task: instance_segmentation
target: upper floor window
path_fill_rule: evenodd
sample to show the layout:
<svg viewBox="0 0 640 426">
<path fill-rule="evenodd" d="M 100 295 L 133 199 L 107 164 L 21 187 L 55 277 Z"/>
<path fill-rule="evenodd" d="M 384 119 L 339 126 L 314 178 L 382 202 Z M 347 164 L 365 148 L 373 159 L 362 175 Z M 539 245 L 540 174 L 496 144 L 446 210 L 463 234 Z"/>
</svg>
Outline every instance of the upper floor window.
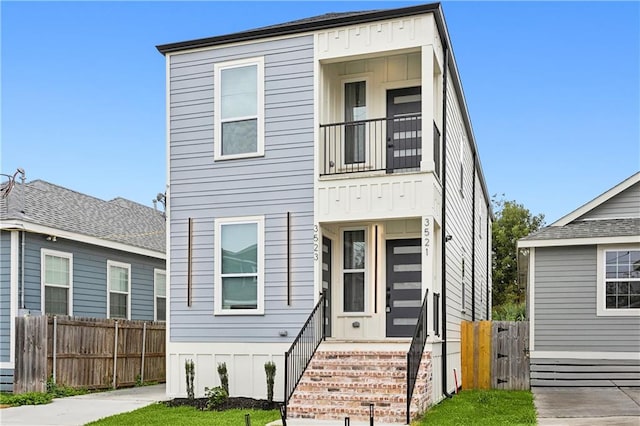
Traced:
<svg viewBox="0 0 640 426">
<path fill-rule="evenodd" d="M 230 159 L 264 155 L 264 58 L 251 58 L 235 61 L 215 64 L 214 69 L 215 77 L 214 100 L 215 130 L 215 159 Z"/>
<path fill-rule="evenodd" d="M 366 123 L 353 123 L 367 118 L 366 94 L 366 81 L 345 82 L 344 90 L 345 112 L 345 139 L 344 154 L 345 164 L 364 163 L 366 154 Z"/>
<path fill-rule="evenodd" d="M 130 293 L 131 282 L 130 265 L 123 263 L 111 261 L 107 261 L 107 275 L 108 287 L 107 308 L 108 318 L 116 318 L 129 319 L 131 302 Z"/>
<path fill-rule="evenodd" d="M 72 282 L 73 258 L 72 254 L 45 249 L 41 249 L 41 260 L 42 298 L 42 311 L 46 314 L 73 315 L 72 296 Z"/>
<path fill-rule="evenodd" d="M 227 218 L 216 220 L 215 239 L 215 310 L 216 314 L 262 314 L 264 310 L 263 296 L 264 288 L 264 217 L 253 217 Z"/>
<path fill-rule="evenodd" d="M 166 321 L 166 272 L 163 270 L 155 269 L 154 272 L 154 319 L 157 321 Z"/>
<path fill-rule="evenodd" d="M 598 314 L 603 316 L 640 315 L 640 248 L 615 248 L 599 248 L 598 253 Z"/>
</svg>

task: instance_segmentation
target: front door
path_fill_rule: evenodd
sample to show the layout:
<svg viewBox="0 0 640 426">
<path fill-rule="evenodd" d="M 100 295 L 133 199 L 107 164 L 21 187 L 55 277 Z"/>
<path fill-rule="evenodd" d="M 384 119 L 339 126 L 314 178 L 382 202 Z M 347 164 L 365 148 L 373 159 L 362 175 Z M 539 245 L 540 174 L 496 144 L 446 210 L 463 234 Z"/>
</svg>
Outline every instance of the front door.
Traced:
<svg viewBox="0 0 640 426">
<path fill-rule="evenodd" d="M 421 239 L 386 240 L 386 337 L 412 337 L 420 311 L 422 299 L 421 284 Z"/>
<path fill-rule="evenodd" d="M 420 165 L 422 149 L 421 132 L 421 86 L 387 91 L 387 173 L 405 169 L 418 169 Z"/>
<path fill-rule="evenodd" d="M 332 242 L 328 237 L 323 237 L 322 250 L 322 287 L 325 298 L 325 318 L 324 331 L 326 337 L 331 337 L 331 317 L 332 313 L 331 308 L 331 281 L 332 273 L 331 266 L 332 246 Z"/>
</svg>

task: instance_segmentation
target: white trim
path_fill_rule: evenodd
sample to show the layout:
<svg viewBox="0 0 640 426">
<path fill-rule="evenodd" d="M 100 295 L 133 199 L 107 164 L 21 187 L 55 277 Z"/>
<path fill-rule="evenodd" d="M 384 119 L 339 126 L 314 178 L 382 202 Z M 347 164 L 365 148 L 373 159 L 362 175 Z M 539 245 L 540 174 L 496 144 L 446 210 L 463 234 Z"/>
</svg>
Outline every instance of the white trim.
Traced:
<svg viewBox="0 0 640 426">
<path fill-rule="evenodd" d="M 529 254 L 529 314 L 529 348 L 530 352 L 535 350 L 535 345 L 535 248 L 531 248 Z"/>
<path fill-rule="evenodd" d="M 155 258 L 162 259 L 166 258 L 165 253 L 133 246 L 121 243 L 105 240 L 99 238 L 73 232 L 66 231 L 51 227 L 31 223 L 18 220 L 3 220 L 0 225 L 0 229 L 9 231 L 17 229 L 35 233 L 45 234 L 89 244 L 118 250 L 129 253 L 138 254 Z"/>
<path fill-rule="evenodd" d="M 167 316 L 167 306 L 168 308 L 167 299 L 167 277 L 166 270 L 161 269 L 157 268 L 154 268 L 154 294 L 153 299 L 154 317 L 154 321 L 165 321 Z M 158 320 L 157 315 L 157 297 L 163 297 L 165 300 L 165 320 Z M 157 277 L 160 273 L 165 276 L 165 292 L 164 296 L 158 296 L 157 289 Z"/>
<path fill-rule="evenodd" d="M 165 260 L 166 282 L 166 298 L 167 299 L 165 329 L 170 332 L 165 332 L 165 348 L 168 348 L 171 340 L 170 308 L 171 294 L 170 286 L 171 278 L 171 257 L 170 253 L 171 217 L 170 189 L 171 175 L 171 151 L 170 147 L 171 137 L 170 91 L 171 83 L 171 70 L 170 66 L 171 56 L 166 54 L 165 67 L 165 164 L 165 174 L 166 178 L 165 197 L 165 221 L 166 227 L 165 240 L 166 262 Z M 165 355 L 165 371 L 169 373 L 170 362 L 169 357 Z M 167 394 L 167 388 L 164 393 Z"/>
<path fill-rule="evenodd" d="M 522 240 L 518 241 L 518 248 L 545 247 L 571 246 L 578 245 L 616 244 L 631 244 L 636 243 L 640 240 L 640 236 L 623 236 L 619 237 L 601 237 L 583 238 L 561 239 L 535 240 Z"/>
<path fill-rule="evenodd" d="M 599 245 L 597 248 L 597 261 L 596 274 L 597 296 L 596 300 L 597 306 L 597 316 L 608 317 L 635 317 L 640 316 L 640 309 L 610 309 L 606 308 L 605 281 L 605 264 L 606 260 L 605 255 L 605 251 L 620 251 L 631 250 L 636 251 L 640 250 L 640 244 L 634 245 Z"/>
<path fill-rule="evenodd" d="M 640 360 L 640 352 L 601 352 L 571 351 L 530 351 L 530 359 L 568 359 L 603 360 L 607 359 L 614 360 Z"/>
<path fill-rule="evenodd" d="M 214 161 L 248 158 L 264 156 L 264 124 L 265 120 L 264 103 L 265 94 L 264 73 L 264 57 L 252 57 L 238 60 L 222 62 L 214 64 L 214 125 L 215 129 L 214 152 Z M 222 155 L 222 143 L 221 94 L 221 70 L 250 66 L 256 65 L 257 90 L 256 109 L 256 116 L 240 117 L 234 117 L 234 119 L 228 121 L 239 121 L 245 119 L 257 119 L 257 131 L 256 152 L 227 155 Z"/>
<path fill-rule="evenodd" d="M 127 294 L 127 311 L 126 318 L 127 320 L 131 319 L 131 297 L 132 293 L 131 284 L 131 265 L 127 263 L 117 262 L 118 261 L 107 260 L 107 305 L 106 318 L 111 318 L 110 311 L 110 293 L 112 292 L 120 294 Z M 128 291 L 126 292 L 111 290 L 110 286 L 111 282 L 110 281 L 111 267 L 117 267 L 127 269 L 128 273 Z"/>
<path fill-rule="evenodd" d="M 264 216 L 246 216 L 244 217 L 237 217 L 219 218 L 215 220 L 214 251 L 214 288 L 215 294 L 214 315 L 264 315 L 264 223 L 265 219 Z M 221 228 L 223 225 L 236 224 L 248 224 L 255 223 L 257 227 L 257 309 L 237 309 L 231 310 L 222 308 L 222 300 L 221 257 L 219 250 L 221 247 Z"/>
<path fill-rule="evenodd" d="M 570 213 L 564 216 L 549 226 L 562 226 L 566 225 L 617 195 L 633 185 L 640 182 L 640 172 L 637 172 L 617 185 L 597 197 Z"/>
<path fill-rule="evenodd" d="M 19 231 L 10 231 L 10 299 L 9 344 L 9 362 L 0 362 L 0 368 L 12 369 L 15 368 L 15 318 L 17 313 L 18 301 L 19 275 Z"/>
<path fill-rule="evenodd" d="M 45 286 L 53 287 L 68 288 L 67 301 L 67 314 L 65 315 L 73 316 L 73 255 L 72 253 L 53 250 L 45 248 L 41 248 L 41 267 L 40 271 L 41 279 L 41 313 L 46 314 L 45 308 L 46 304 L 45 295 Z M 62 286 L 54 284 L 45 284 L 45 257 L 48 255 L 57 257 L 69 259 L 69 286 Z"/>
</svg>

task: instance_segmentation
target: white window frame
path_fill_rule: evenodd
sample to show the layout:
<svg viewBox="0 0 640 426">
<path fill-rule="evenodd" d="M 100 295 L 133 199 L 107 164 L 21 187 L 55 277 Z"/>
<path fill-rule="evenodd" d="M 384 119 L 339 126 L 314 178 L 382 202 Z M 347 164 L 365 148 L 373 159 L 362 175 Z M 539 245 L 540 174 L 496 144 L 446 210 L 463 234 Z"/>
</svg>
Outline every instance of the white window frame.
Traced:
<svg viewBox="0 0 640 426">
<path fill-rule="evenodd" d="M 214 125 L 215 129 L 214 154 L 214 161 L 256 157 L 264 156 L 264 57 L 253 57 L 244 59 L 218 63 L 214 64 Z M 256 102 L 257 114 L 253 116 L 235 117 L 231 120 L 222 120 L 220 111 L 221 105 L 221 74 L 223 70 L 242 67 L 256 65 L 257 69 L 257 97 Z M 257 118 L 257 151 L 248 153 L 225 155 L 222 154 L 222 123 L 225 121 L 237 121 Z"/>
<path fill-rule="evenodd" d="M 154 311 L 154 321 L 161 321 L 165 322 L 168 315 L 168 309 L 166 293 L 167 295 L 167 277 L 166 270 L 154 268 L 154 297 L 153 301 Z M 157 301 L 158 297 L 164 298 L 165 302 L 165 320 L 158 320 L 157 313 Z M 159 274 L 165 275 L 165 292 L 164 296 L 159 296 L 157 290 L 157 278 Z"/>
<path fill-rule="evenodd" d="M 214 291 L 215 295 L 214 306 L 214 315 L 264 315 L 264 229 L 264 216 L 247 216 L 243 217 L 239 217 L 219 218 L 215 220 L 214 250 Z M 221 261 L 222 257 L 221 250 L 221 230 L 224 225 L 231 225 L 235 224 L 257 224 L 257 309 L 222 309 L 222 282 Z"/>
<path fill-rule="evenodd" d="M 45 256 L 47 255 L 69 259 L 69 275 L 68 298 L 67 302 L 68 304 L 68 311 L 67 315 L 72 316 L 73 314 L 73 253 L 59 251 L 43 248 L 41 248 L 41 311 L 44 315 L 46 303 L 45 298 L 45 286 L 53 287 L 66 288 L 66 287 L 54 284 L 46 284 L 45 279 L 46 274 L 45 267 Z"/>
<path fill-rule="evenodd" d="M 369 258 L 370 250 L 368 245 L 370 240 L 369 235 L 369 227 L 349 227 L 340 229 L 340 265 L 340 292 L 339 315 L 346 317 L 352 316 L 359 317 L 370 314 L 371 307 L 370 305 L 369 298 L 370 290 L 368 285 L 369 273 L 371 261 Z M 360 312 L 348 312 L 344 311 L 344 275 L 349 272 L 351 273 L 364 272 L 364 309 Z M 364 245 L 365 249 L 364 258 L 365 264 L 363 270 L 359 269 L 344 269 L 344 249 L 345 243 L 344 234 L 349 231 L 364 231 Z"/>
<path fill-rule="evenodd" d="M 128 289 L 127 293 L 119 291 L 113 291 L 116 293 L 123 294 L 127 294 L 127 313 L 126 318 L 127 320 L 131 319 L 131 296 L 132 292 L 131 285 L 131 265 L 127 263 L 120 262 L 109 260 L 107 260 L 107 302 L 106 317 L 111 319 L 110 306 L 110 295 L 112 291 L 110 287 L 111 281 L 111 266 L 123 268 L 128 270 Z"/>
<path fill-rule="evenodd" d="M 597 316 L 624 316 L 628 317 L 633 316 L 640 316 L 640 309 L 606 309 L 606 252 L 611 251 L 624 251 L 628 250 L 633 251 L 640 251 L 640 245 L 598 245 L 597 252 L 597 266 L 596 270 L 597 276 Z"/>
</svg>

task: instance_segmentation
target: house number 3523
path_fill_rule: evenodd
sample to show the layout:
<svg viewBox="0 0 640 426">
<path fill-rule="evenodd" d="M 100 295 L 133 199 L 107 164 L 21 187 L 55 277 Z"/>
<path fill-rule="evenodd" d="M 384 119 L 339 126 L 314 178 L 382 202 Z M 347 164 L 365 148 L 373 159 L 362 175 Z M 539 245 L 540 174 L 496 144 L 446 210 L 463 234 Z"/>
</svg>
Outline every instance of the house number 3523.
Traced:
<svg viewBox="0 0 640 426">
<path fill-rule="evenodd" d="M 314 261 L 318 261 L 319 259 L 319 229 L 318 225 L 314 225 L 313 244 L 313 253 Z"/>
<path fill-rule="evenodd" d="M 424 248 L 425 256 L 429 256 L 430 238 L 430 221 L 429 217 L 424 219 L 423 234 Z"/>
</svg>

